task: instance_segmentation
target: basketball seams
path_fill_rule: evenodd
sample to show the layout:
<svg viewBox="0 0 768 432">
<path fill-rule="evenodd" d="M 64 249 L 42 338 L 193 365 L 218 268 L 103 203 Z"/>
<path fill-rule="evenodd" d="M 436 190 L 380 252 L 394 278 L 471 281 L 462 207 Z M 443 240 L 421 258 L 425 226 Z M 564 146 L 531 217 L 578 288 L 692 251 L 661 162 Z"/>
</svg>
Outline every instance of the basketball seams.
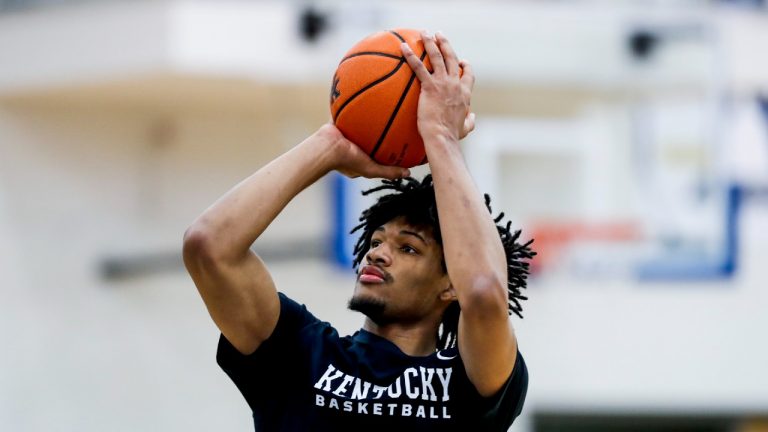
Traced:
<svg viewBox="0 0 768 432">
<path fill-rule="evenodd" d="M 351 54 L 345 57 L 340 61 L 339 65 L 352 58 L 363 56 L 378 56 L 385 57 L 397 60 L 404 60 L 404 57 L 388 53 L 376 51 L 362 51 L 362 52 Z"/>
<path fill-rule="evenodd" d="M 360 95 L 366 91 L 386 80 L 390 77 L 397 73 L 402 66 L 405 62 L 404 57 L 394 68 L 394 69 L 385 75 L 378 79 L 368 84 L 356 92 L 346 100 L 336 112 L 333 117 L 334 123 L 336 121 L 343 110 L 352 101 Z"/>
<path fill-rule="evenodd" d="M 351 58 L 361 56 L 371 55 L 372 56 L 381 56 L 394 59 L 403 61 L 405 60 L 403 56 L 379 51 L 361 51 L 361 52 L 350 54 L 341 59 L 340 64 Z M 400 43 L 405 43 L 406 41 L 400 34 L 392 30 L 386 32 L 396 37 Z"/>
<path fill-rule="evenodd" d="M 422 62 L 429 62 L 428 54 L 419 41 L 419 29 L 393 29 L 371 35 L 358 43 L 339 62 L 331 90 L 331 112 L 334 124 L 374 160 L 382 164 L 408 167 L 423 163 L 427 160 L 416 122 L 419 94 L 419 79 L 410 67 L 403 67 L 407 59 L 394 47 L 406 43 L 421 51 L 419 57 Z"/>
<path fill-rule="evenodd" d="M 398 60 L 404 61 L 404 57 L 401 55 L 392 54 L 387 52 L 377 51 L 362 51 L 356 53 L 350 54 L 344 57 L 339 63 L 339 65 L 352 58 L 362 56 L 380 56 Z M 404 38 L 395 31 L 389 31 L 388 33 L 394 36 L 398 39 L 400 43 L 406 42 Z"/>
<path fill-rule="evenodd" d="M 389 33 L 393 35 L 400 40 L 401 43 L 403 43 L 407 41 L 398 33 L 393 30 L 390 30 Z"/>
<path fill-rule="evenodd" d="M 411 76 L 394 109 L 386 125 L 369 156 L 373 158 L 381 146 L 393 122 L 413 83 L 416 77 L 415 73 L 411 70 Z M 427 54 L 426 49 L 419 58 L 423 61 Z M 393 34 L 397 35 L 396 33 L 392 32 Z"/>
</svg>

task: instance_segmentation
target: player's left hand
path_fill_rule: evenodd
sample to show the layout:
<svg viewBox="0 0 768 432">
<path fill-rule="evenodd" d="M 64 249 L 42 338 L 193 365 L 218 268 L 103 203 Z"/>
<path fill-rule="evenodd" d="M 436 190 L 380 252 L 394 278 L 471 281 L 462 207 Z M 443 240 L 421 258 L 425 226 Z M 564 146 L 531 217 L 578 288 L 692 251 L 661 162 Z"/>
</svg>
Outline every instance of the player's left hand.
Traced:
<svg viewBox="0 0 768 432">
<path fill-rule="evenodd" d="M 474 73 L 469 63 L 463 60 L 459 61 L 447 38 L 439 32 L 433 36 L 423 31 L 422 39 L 433 70 L 432 74 L 407 43 L 401 44 L 401 50 L 407 61 L 421 83 L 421 90 L 418 108 L 418 127 L 422 137 L 441 136 L 457 141 L 463 138 L 473 130 L 475 125 L 475 114 L 470 112 L 471 95 L 475 80 Z"/>
</svg>

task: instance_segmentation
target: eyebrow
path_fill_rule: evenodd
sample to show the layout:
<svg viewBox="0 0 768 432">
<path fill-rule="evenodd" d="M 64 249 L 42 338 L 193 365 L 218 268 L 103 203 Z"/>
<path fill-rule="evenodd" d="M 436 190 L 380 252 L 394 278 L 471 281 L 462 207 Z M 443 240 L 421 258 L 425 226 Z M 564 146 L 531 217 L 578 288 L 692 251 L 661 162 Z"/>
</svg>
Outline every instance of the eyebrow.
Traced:
<svg viewBox="0 0 768 432">
<path fill-rule="evenodd" d="M 426 240 L 423 236 L 416 232 L 408 230 L 401 230 L 398 235 L 407 235 L 412 236 L 417 238 L 423 243 L 426 245 L 428 244 Z M 383 226 L 379 226 L 375 231 L 384 232 L 385 230 Z"/>
</svg>

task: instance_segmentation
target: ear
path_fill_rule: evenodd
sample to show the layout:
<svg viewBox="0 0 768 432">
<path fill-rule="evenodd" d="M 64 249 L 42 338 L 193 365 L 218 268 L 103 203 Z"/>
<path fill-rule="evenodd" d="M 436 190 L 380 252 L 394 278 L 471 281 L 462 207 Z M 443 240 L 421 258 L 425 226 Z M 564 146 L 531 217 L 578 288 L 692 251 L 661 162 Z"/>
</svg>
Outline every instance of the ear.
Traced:
<svg viewBox="0 0 768 432">
<path fill-rule="evenodd" d="M 444 301 L 452 302 L 457 300 L 457 297 L 456 292 L 454 288 L 450 282 L 448 282 L 448 284 L 440 293 L 440 299 Z"/>
</svg>

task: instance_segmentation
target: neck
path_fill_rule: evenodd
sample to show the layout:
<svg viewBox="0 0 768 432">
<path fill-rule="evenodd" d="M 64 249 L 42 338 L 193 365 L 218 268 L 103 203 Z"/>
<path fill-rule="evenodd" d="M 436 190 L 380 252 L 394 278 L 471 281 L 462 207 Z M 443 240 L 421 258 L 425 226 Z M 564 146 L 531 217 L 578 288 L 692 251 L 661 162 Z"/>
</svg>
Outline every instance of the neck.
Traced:
<svg viewBox="0 0 768 432">
<path fill-rule="evenodd" d="M 366 317 L 363 329 L 386 339 L 394 344 L 405 354 L 411 356 L 426 356 L 435 352 L 437 345 L 436 337 L 437 329 L 434 325 L 425 325 L 425 323 L 418 323 L 410 325 L 399 323 L 395 323 L 380 325 Z"/>
</svg>

